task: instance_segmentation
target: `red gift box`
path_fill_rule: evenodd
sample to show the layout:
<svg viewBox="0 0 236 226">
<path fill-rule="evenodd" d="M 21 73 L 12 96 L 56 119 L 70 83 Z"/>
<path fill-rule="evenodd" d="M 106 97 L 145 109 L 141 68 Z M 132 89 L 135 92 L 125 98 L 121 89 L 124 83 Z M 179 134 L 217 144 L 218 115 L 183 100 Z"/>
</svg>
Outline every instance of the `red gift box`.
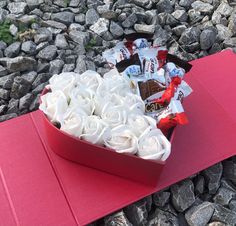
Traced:
<svg viewBox="0 0 236 226">
<path fill-rule="evenodd" d="M 118 153 L 111 149 L 93 144 L 70 135 L 62 131 L 52 124 L 43 112 L 42 112 L 44 124 L 45 132 L 49 146 L 55 153 L 64 158 L 71 161 L 93 168 L 115 175 L 119 176 L 142 183 L 152 186 L 156 186 L 158 182 L 159 177 L 165 164 L 165 161 L 155 160 L 146 160 L 131 154 Z M 172 141 L 174 136 L 174 131 L 172 131 L 169 137 L 169 140 Z M 45 89 L 43 90 L 42 95 L 46 94 L 49 90 Z"/>
</svg>

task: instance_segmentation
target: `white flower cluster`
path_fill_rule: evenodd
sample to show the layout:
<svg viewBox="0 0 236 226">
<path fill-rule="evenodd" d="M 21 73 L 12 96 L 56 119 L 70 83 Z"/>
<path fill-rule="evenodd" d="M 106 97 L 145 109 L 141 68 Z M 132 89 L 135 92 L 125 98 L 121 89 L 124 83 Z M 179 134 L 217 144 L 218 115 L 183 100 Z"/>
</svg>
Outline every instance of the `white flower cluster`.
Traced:
<svg viewBox="0 0 236 226">
<path fill-rule="evenodd" d="M 145 159 L 157 159 L 165 161 L 168 157 L 170 153 L 170 143 L 160 130 L 156 128 L 156 121 L 151 117 L 144 115 L 145 110 L 145 106 L 140 96 L 133 94 L 128 81 L 123 77 L 114 69 L 109 72 L 102 78 L 98 73 L 89 70 L 80 75 L 72 72 L 55 75 L 50 79 L 47 87 L 50 91 L 41 97 L 41 103 L 39 108 L 44 112 L 52 123 L 60 123 L 60 129 L 65 132 L 76 137 L 98 145 L 103 145 L 120 153 L 126 153 L 135 154 Z"/>
</svg>

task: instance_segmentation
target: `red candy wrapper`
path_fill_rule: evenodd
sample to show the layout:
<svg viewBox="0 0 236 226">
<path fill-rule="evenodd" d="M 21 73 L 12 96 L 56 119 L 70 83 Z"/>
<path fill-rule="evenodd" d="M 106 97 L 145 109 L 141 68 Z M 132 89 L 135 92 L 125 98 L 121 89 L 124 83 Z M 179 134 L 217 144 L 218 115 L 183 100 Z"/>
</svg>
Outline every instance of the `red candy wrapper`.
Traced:
<svg viewBox="0 0 236 226">
<path fill-rule="evenodd" d="M 172 98 L 169 104 L 166 109 L 156 115 L 155 117 L 157 121 L 157 127 L 162 130 L 162 132 L 166 135 L 167 135 L 171 128 L 172 128 L 179 124 L 182 125 L 187 124 L 188 122 L 188 120 L 181 103 L 179 100 L 174 100 L 176 99 Z"/>
</svg>

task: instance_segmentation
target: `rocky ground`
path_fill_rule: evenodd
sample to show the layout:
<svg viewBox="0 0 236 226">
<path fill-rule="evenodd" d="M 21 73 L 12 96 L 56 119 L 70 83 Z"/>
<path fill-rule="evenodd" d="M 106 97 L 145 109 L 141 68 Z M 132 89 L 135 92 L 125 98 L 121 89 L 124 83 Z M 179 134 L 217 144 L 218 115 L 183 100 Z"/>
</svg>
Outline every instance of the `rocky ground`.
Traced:
<svg viewBox="0 0 236 226">
<path fill-rule="evenodd" d="M 38 108 L 38 97 L 51 76 L 56 73 L 74 71 L 81 73 L 88 69 L 96 70 L 103 75 L 109 68 L 101 55 L 104 50 L 111 47 L 126 34 L 136 31 L 154 34 L 154 43 L 167 46 L 170 52 L 175 54 L 184 59 L 191 60 L 221 51 L 223 48 L 236 48 L 236 2 L 223 0 L 115 0 L 0 0 L 0 122 L 10 119 Z M 159 226 L 180 225 L 201 226 L 206 225 L 213 226 L 236 225 L 236 158 L 234 157 L 216 165 L 185 180 L 123 209 L 94 223 L 94 225 L 118 226 L 127 225 L 153 225 Z"/>
</svg>

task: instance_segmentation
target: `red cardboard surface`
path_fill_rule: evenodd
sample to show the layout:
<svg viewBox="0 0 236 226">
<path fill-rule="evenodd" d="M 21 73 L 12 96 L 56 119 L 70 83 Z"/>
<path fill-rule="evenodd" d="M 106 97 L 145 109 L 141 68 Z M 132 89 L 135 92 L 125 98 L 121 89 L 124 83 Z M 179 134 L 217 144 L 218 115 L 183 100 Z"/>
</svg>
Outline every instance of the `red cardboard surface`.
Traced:
<svg viewBox="0 0 236 226">
<path fill-rule="evenodd" d="M 162 189 L 235 154 L 236 144 L 235 134 L 236 128 L 236 112 L 234 88 L 236 84 L 234 71 L 236 56 L 230 51 L 225 51 L 214 55 L 193 61 L 193 69 L 186 76 L 186 81 L 190 84 L 194 91 L 183 103 L 190 122 L 187 126 L 177 127 L 172 149 L 172 153 L 163 170 L 157 187 L 150 187 L 80 165 L 63 159 L 51 151 L 46 142 L 41 115 L 38 111 L 0 124 L 0 135 L 1 139 L 0 148 L 0 201 L 2 205 L 0 209 L 0 225 L 76 225 L 84 225 L 140 199 L 154 192 Z"/>
</svg>

